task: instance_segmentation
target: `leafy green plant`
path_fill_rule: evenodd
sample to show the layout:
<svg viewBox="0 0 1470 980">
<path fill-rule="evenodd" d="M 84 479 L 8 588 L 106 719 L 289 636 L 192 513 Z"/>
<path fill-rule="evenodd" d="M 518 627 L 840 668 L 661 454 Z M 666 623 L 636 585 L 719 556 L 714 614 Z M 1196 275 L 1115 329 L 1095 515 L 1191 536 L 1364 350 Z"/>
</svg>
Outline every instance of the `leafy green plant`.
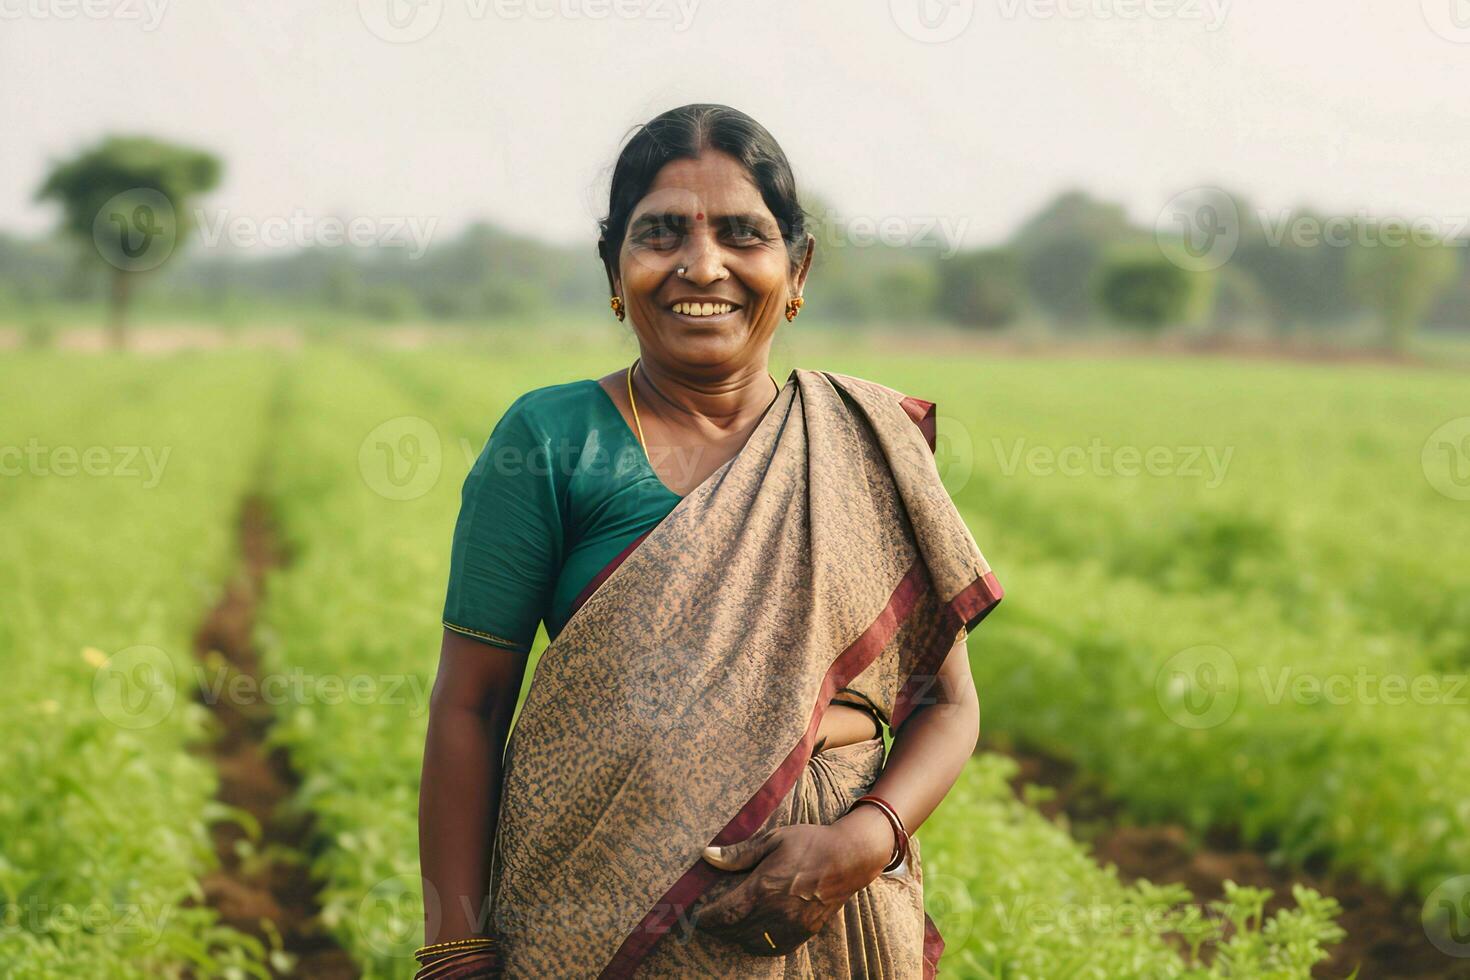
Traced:
<svg viewBox="0 0 1470 980">
<path fill-rule="evenodd" d="M 208 737 L 205 713 L 194 701 L 191 634 L 234 561 L 234 513 L 262 438 L 267 366 L 258 360 L 125 362 L 47 353 L 27 353 L 0 364 L 0 432 L 20 454 L 8 453 L 0 496 L 0 662 L 6 665 L 0 698 L 0 871 L 0 976 L 174 978 L 188 967 L 205 976 L 263 977 L 264 949 L 252 939 L 218 924 L 215 912 L 202 903 L 200 876 L 216 863 L 210 836 L 216 775 L 191 749 Z"/>
<path fill-rule="evenodd" d="M 1019 766 L 1009 757 L 987 754 L 974 759 L 934 817 L 920 830 L 927 909 L 946 940 L 941 971 L 965 977 L 1034 980 L 1063 976 L 1101 980 L 1116 978 L 1306 978 L 1343 934 L 1333 919 L 1341 911 L 1336 900 L 1300 886 L 1293 889 L 1296 906 L 1263 920 L 1262 908 L 1270 892 L 1226 883 L 1226 900 L 1198 904 L 1182 884 L 1122 883 L 1113 867 L 1100 867 L 1063 827 L 1046 821 L 1013 795 L 1009 785 Z"/>
</svg>

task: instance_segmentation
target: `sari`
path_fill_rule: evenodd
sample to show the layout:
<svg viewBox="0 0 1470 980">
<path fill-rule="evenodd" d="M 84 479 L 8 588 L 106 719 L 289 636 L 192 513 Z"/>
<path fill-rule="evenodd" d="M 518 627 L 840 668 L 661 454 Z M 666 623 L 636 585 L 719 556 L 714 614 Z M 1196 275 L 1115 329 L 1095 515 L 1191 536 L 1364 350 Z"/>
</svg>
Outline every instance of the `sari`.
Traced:
<svg viewBox="0 0 1470 980">
<path fill-rule="evenodd" d="M 832 695 L 841 688 L 871 703 L 894 732 L 924 703 L 946 653 L 998 603 L 1003 592 L 945 489 L 934 462 L 934 404 L 859 378 L 797 368 L 742 448 L 588 584 L 565 627 L 543 653 L 506 747 L 500 810 L 491 855 L 491 915 L 507 977 L 651 977 L 705 975 L 752 977 L 932 976 L 944 943 L 923 909 L 919 847 L 895 873 L 884 874 L 854 895 L 828 925 L 787 956 L 756 956 L 697 928 L 698 907 L 750 873 L 719 870 L 701 859 L 704 846 L 741 841 L 760 830 L 800 822 L 833 823 L 882 770 L 883 744 L 878 738 L 812 754 L 816 733 Z"/>
</svg>

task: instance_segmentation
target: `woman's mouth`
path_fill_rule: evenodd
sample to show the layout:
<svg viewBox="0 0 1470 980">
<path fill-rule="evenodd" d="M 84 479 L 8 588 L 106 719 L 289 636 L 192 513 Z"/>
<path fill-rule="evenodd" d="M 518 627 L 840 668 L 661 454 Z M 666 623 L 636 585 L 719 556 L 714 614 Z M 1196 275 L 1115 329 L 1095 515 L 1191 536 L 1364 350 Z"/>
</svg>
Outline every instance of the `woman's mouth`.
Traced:
<svg viewBox="0 0 1470 980">
<path fill-rule="evenodd" d="M 738 304 L 723 302 L 676 302 L 669 306 L 668 311 L 681 318 L 691 321 L 709 324 L 719 322 L 735 316 L 741 308 Z"/>
</svg>

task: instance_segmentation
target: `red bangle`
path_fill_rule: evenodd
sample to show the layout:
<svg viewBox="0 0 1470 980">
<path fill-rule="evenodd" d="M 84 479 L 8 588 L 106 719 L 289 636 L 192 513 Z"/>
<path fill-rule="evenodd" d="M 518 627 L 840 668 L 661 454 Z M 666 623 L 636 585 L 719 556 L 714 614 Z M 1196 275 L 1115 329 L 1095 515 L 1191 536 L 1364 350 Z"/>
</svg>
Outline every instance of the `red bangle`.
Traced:
<svg viewBox="0 0 1470 980">
<path fill-rule="evenodd" d="M 907 857 L 909 838 L 901 819 L 893 806 L 881 797 L 869 793 L 856 800 L 850 809 L 865 803 L 872 805 L 879 809 L 888 820 L 895 835 L 895 840 L 893 853 L 887 865 L 882 869 L 885 873 L 893 870 L 900 866 Z"/>
</svg>

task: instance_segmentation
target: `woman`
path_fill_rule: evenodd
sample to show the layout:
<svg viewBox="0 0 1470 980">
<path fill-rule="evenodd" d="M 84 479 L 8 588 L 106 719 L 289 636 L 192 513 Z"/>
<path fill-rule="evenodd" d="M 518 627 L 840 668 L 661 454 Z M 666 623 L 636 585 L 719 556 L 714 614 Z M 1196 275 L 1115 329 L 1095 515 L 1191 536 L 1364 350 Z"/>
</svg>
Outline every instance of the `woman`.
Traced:
<svg viewBox="0 0 1470 980">
<path fill-rule="evenodd" d="M 932 459 L 934 405 L 854 377 L 797 369 L 782 386 L 766 370 L 775 329 L 796 316 L 814 251 L 785 154 L 760 124 L 727 106 L 696 104 L 665 112 L 637 130 L 618 158 L 599 244 L 618 320 L 630 319 L 640 350 L 635 363 L 602 376 L 524 393 L 498 423 L 463 488 L 423 770 L 420 822 L 427 919 L 421 976 L 915 977 L 932 975 L 943 943 L 923 912 L 919 845 L 910 838 L 948 791 L 976 745 L 979 712 L 964 639 L 1002 593 L 944 490 Z M 534 631 L 543 620 L 550 638 L 507 746 L 507 737 Z M 894 735 L 886 761 L 882 725 Z"/>
</svg>

